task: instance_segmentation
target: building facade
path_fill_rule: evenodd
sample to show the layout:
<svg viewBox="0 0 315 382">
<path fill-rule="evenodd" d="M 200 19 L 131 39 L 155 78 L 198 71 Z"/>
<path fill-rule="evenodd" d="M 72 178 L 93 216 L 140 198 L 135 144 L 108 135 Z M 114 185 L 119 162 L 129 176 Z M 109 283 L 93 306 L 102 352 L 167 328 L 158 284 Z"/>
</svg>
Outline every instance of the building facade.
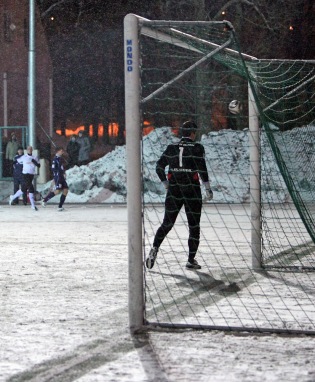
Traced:
<svg viewBox="0 0 315 382">
<path fill-rule="evenodd" d="M 29 48 L 28 44 L 29 40 L 29 0 L 0 0 L 0 53 L 1 57 L 0 64 L 0 126 L 27 126 L 28 122 L 28 58 Z M 39 126 L 40 125 L 49 134 L 51 122 L 52 108 L 51 104 L 52 90 L 52 78 L 53 70 L 47 42 L 40 18 L 39 10 L 36 8 L 35 40 L 36 96 L 36 135 L 39 140 L 44 139 L 46 135 Z M 9 136 L 9 129 L 3 133 L 4 139 Z"/>
</svg>

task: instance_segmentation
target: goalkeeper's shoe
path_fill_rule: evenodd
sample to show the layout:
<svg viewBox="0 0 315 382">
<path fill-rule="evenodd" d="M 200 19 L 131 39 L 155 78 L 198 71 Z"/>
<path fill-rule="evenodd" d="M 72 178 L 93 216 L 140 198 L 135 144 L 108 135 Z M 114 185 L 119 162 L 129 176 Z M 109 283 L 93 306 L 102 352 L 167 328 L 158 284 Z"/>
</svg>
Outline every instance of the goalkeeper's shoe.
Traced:
<svg viewBox="0 0 315 382">
<path fill-rule="evenodd" d="M 149 269 L 153 268 L 157 255 L 158 251 L 158 248 L 156 247 L 152 247 L 152 249 L 150 251 L 148 258 L 146 260 L 146 267 Z"/>
<path fill-rule="evenodd" d="M 47 204 L 44 199 L 41 201 L 41 205 L 44 207 L 48 206 L 47 205 Z"/>
<path fill-rule="evenodd" d="M 192 259 L 194 260 L 188 260 L 188 262 L 186 264 L 186 269 L 201 269 L 201 267 L 196 260 Z"/>
<path fill-rule="evenodd" d="M 13 204 L 14 200 L 14 195 L 10 195 L 9 198 L 9 205 L 13 205 L 14 203 Z"/>
</svg>

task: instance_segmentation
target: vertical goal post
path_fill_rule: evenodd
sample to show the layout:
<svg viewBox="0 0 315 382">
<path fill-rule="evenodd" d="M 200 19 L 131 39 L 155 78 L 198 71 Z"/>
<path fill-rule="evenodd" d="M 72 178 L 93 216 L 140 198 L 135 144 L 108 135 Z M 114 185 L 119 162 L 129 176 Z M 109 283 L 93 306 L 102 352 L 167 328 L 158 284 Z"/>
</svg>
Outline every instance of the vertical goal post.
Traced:
<svg viewBox="0 0 315 382">
<path fill-rule="evenodd" d="M 129 282 L 129 294 L 128 298 L 130 330 L 134 331 L 141 328 L 144 322 L 143 317 L 144 302 L 143 279 L 142 248 L 142 221 L 141 178 L 141 131 L 140 127 L 141 123 L 140 112 L 140 67 L 138 37 L 138 18 L 133 15 L 127 15 L 124 21 L 125 65 L 125 104 L 126 126 L 126 154 L 127 184 L 128 230 L 128 260 Z"/>
</svg>

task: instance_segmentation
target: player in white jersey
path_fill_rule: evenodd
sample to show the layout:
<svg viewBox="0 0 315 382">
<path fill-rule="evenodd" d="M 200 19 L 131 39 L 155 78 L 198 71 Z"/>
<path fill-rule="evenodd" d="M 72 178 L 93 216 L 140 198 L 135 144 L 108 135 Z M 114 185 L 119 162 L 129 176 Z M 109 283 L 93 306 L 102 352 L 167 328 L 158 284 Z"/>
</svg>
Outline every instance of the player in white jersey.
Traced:
<svg viewBox="0 0 315 382">
<path fill-rule="evenodd" d="M 18 190 L 15 194 L 10 196 L 9 201 L 10 206 L 15 198 L 19 198 L 22 194 L 27 195 L 27 190 L 29 193 L 29 197 L 32 209 L 36 211 L 38 210 L 36 206 L 35 207 L 34 194 L 35 191 L 33 183 L 34 176 L 36 172 L 36 167 L 40 168 L 40 164 L 37 157 L 32 155 L 33 150 L 32 146 L 27 146 L 27 154 L 23 155 L 20 159 L 20 161 L 23 165 L 22 176 L 23 174 L 23 185 L 22 190 Z"/>
</svg>

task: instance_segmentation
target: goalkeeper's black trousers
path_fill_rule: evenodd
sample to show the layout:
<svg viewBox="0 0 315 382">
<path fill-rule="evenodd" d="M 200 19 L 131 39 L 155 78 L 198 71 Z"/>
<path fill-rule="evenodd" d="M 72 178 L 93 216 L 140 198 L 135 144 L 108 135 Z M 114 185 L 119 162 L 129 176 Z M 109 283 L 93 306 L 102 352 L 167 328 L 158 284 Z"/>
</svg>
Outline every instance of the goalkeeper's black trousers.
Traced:
<svg viewBox="0 0 315 382">
<path fill-rule="evenodd" d="M 167 193 L 165 201 L 165 212 L 163 222 L 157 231 L 154 239 L 153 246 L 159 248 L 168 233 L 173 227 L 177 217 L 183 205 L 184 206 L 189 228 L 188 249 L 189 247 L 189 260 L 193 260 L 198 249 L 200 237 L 200 221 L 202 205 L 202 197 L 199 184 L 197 185 L 184 185 L 170 184 Z"/>
</svg>

